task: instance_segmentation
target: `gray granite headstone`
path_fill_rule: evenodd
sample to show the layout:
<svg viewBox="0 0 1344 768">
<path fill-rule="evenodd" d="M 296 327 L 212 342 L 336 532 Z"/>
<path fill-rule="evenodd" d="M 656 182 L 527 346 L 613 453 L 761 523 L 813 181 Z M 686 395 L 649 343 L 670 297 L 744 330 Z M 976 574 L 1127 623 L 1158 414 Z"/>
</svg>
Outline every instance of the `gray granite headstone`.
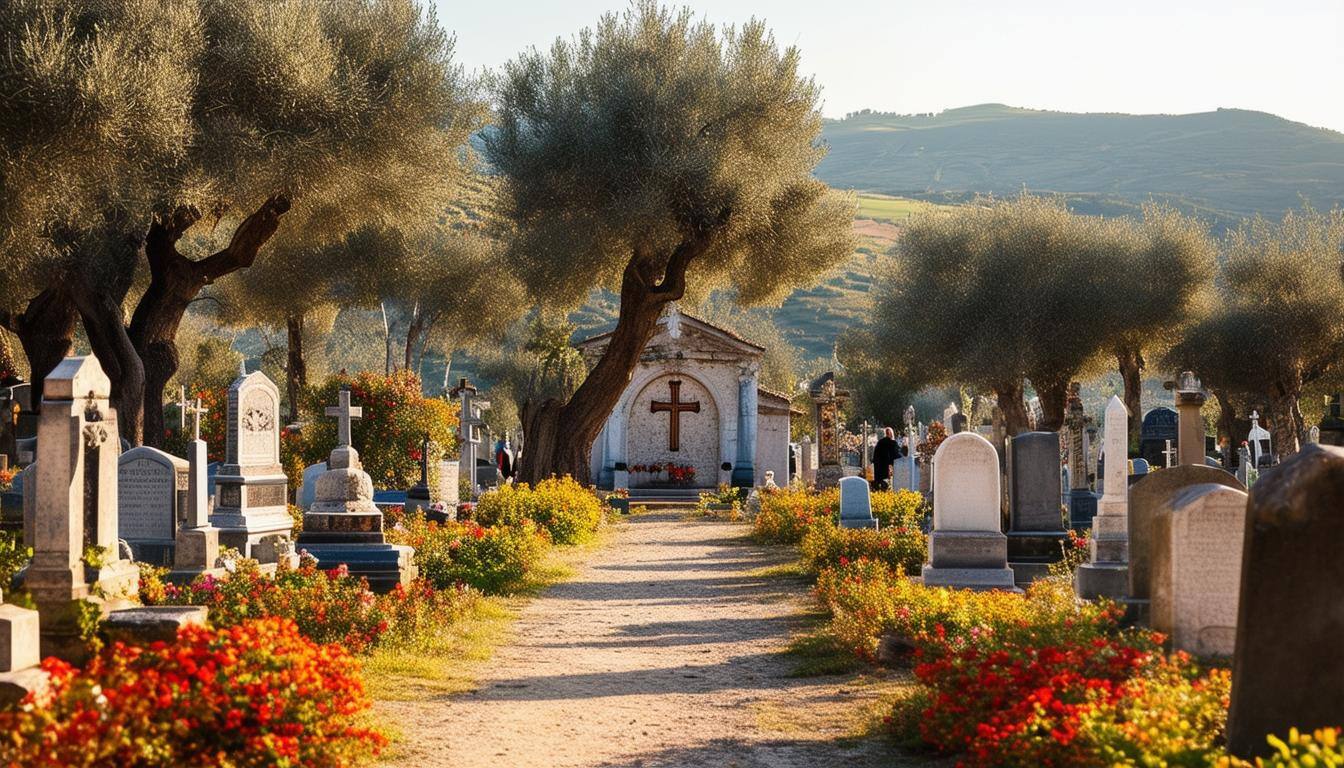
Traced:
<svg viewBox="0 0 1344 768">
<path fill-rule="evenodd" d="M 178 523 L 179 459 L 153 447 L 139 446 L 123 453 L 118 460 L 118 537 L 130 544 L 136 560 L 162 566 L 171 565 L 171 553 Z"/>
<path fill-rule="evenodd" d="M 859 477 L 844 477 L 839 480 L 840 500 L 839 523 L 842 528 L 878 528 L 878 521 L 872 516 L 870 493 L 866 479 Z"/>
<path fill-rule="evenodd" d="M 1340 556 L 1344 535 L 1344 448 L 1310 444 L 1266 473 L 1253 487 L 1247 507 L 1235 654 L 1232 666 L 1232 696 L 1227 725 L 1228 742 L 1232 753 L 1244 757 L 1268 754 L 1267 734 L 1285 735 L 1291 727 L 1304 731 L 1344 724 L 1344 655 L 1340 649 L 1344 631 L 1344 602 L 1339 591 L 1344 582 L 1344 557 Z"/>
<path fill-rule="evenodd" d="M 1060 437 L 1055 432 L 1029 432 L 1012 437 L 1006 455 L 1010 505 L 1008 539 L 1008 558 L 1016 583 L 1021 586 L 1048 575 L 1049 564 L 1063 559 L 1063 545 L 1068 535 L 1064 529 L 1060 493 Z"/>
</svg>

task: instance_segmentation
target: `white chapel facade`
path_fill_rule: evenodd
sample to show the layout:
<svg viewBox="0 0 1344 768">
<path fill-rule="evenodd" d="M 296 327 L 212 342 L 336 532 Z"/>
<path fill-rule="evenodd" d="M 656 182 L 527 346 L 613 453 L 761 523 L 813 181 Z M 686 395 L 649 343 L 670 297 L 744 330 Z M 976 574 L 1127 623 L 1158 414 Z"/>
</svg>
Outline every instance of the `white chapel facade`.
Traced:
<svg viewBox="0 0 1344 768">
<path fill-rule="evenodd" d="M 760 388 L 759 373 L 764 348 L 722 328 L 672 309 L 662 317 L 615 409 L 592 448 L 591 476 L 603 487 L 612 488 L 618 468 L 630 471 L 629 482 L 634 489 L 668 482 L 666 471 L 659 476 L 647 471 L 650 466 L 694 467 L 693 487 L 712 488 L 720 484 L 763 485 L 766 471 L 773 471 L 776 484 L 789 482 L 789 421 L 792 413 L 787 396 Z M 576 344 L 590 365 L 604 352 L 611 334 L 597 335 Z"/>
</svg>

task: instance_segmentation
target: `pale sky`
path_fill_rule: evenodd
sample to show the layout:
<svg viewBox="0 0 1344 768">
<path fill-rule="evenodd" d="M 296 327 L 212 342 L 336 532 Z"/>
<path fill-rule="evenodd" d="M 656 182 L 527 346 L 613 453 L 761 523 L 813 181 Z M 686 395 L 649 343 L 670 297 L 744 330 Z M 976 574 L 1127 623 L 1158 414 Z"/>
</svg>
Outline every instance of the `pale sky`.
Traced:
<svg viewBox="0 0 1344 768">
<path fill-rule="evenodd" d="M 803 69 L 822 85 L 825 115 L 835 117 L 863 108 L 904 113 L 925 112 L 989 102 L 1041 109 L 1144 113 L 1185 113 L 1232 107 L 1265 111 L 1308 124 L 1344 131 L 1344 0 L 809 0 L 694 0 L 685 4 L 713 23 L 739 23 L 755 16 L 765 19 L 779 42 L 801 48 Z M 627 8 L 623 0 L 430 0 L 437 6 L 440 23 L 457 34 L 459 60 L 470 69 L 495 68 L 529 46 L 543 47 L 594 23 L 603 12 Z"/>
</svg>

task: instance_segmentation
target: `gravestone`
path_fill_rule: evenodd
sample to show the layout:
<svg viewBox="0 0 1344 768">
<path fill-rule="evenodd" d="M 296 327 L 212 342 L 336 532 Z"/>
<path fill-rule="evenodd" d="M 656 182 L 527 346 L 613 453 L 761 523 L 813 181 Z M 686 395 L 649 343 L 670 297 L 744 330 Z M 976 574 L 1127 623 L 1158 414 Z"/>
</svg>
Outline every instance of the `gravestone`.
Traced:
<svg viewBox="0 0 1344 768">
<path fill-rule="evenodd" d="M 1153 543 L 1153 521 L 1159 509 L 1168 505 L 1171 498 L 1187 487 L 1212 483 L 1243 491 L 1244 487 L 1228 472 L 1202 465 L 1188 465 L 1152 472 L 1129 488 L 1128 501 L 1128 551 L 1129 561 L 1127 601 L 1134 604 L 1140 618 L 1146 618 L 1151 594 L 1151 567 Z"/>
<path fill-rule="evenodd" d="M 345 564 L 352 575 L 366 578 L 372 590 L 386 592 L 413 581 L 418 571 L 413 562 L 414 551 L 410 546 L 386 544 L 383 528 L 384 515 L 375 503 L 372 479 L 362 468 L 358 452 L 350 445 L 351 419 L 362 417 L 362 408 L 350 405 L 350 390 L 341 389 L 339 406 L 327 408 L 326 414 L 338 418 L 337 445 L 328 458 L 329 470 L 316 480 L 314 502 L 303 518 L 303 529 L 296 541 L 327 570 Z"/>
<path fill-rule="evenodd" d="M 1183 371 L 1174 385 L 1178 435 L 1177 446 L 1178 463 L 1182 465 L 1204 464 L 1206 441 L 1205 426 L 1201 412 L 1202 407 L 1207 398 L 1199 378 L 1192 371 Z"/>
<path fill-rule="evenodd" d="M 1319 424 L 1319 442 L 1328 445 L 1344 447 L 1344 398 L 1339 393 L 1335 393 L 1325 396 L 1324 411 L 1322 418 Z"/>
<path fill-rule="evenodd" d="M 18 488 L 22 496 L 22 520 L 23 542 L 25 547 L 32 547 L 34 543 L 34 537 L 36 514 L 37 463 L 35 462 L 27 466 L 16 475 L 12 487 Z"/>
<path fill-rule="evenodd" d="M 1166 461 L 1163 453 L 1168 439 L 1174 443 L 1178 440 L 1177 422 L 1178 416 L 1175 410 L 1164 406 L 1152 409 L 1143 418 L 1140 434 L 1140 444 L 1139 449 L 1141 456 L 1150 466 L 1165 467 Z"/>
<path fill-rule="evenodd" d="M 137 592 L 139 576 L 136 566 L 120 557 L 117 539 L 118 527 L 117 490 L 119 445 L 116 409 L 109 403 L 110 382 L 94 356 L 66 358 L 46 377 L 38 433 L 39 458 L 34 484 L 33 558 L 24 576 L 24 586 L 33 597 L 41 618 L 42 656 L 52 655 L 80 664 L 90 651 L 82 635 L 78 602 L 87 601 L 105 612 L 130 604 Z M 99 555 L 97 568 L 85 561 L 86 547 L 97 547 Z"/>
<path fill-rule="evenodd" d="M 1108 458 L 1105 467 L 1104 492 L 1092 523 L 1094 534 L 1090 542 L 1089 562 L 1082 564 L 1076 572 L 1075 592 L 1083 599 L 1107 598 L 1118 601 L 1124 598 L 1128 590 L 1128 463 L 1126 456 L 1128 441 L 1128 410 L 1118 396 L 1112 396 L 1106 406 L 1104 417 L 1104 448 Z"/>
<path fill-rule="evenodd" d="M 118 460 L 118 537 L 129 544 L 136 561 L 162 567 L 172 565 L 176 532 L 184 512 L 179 506 L 185 499 L 189 478 L 188 463 L 154 447 L 139 446 L 122 454 Z"/>
<path fill-rule="evenodd" d="M 849 392 L 837 389 L 832 372 L 828 372 L 814 381 L 810 393 L 814 405 L 819 434 L 818 449 L 818 461 L 815 484 L 818 489 L 835 488 L 845 473 L 842 461 L 840 439 L 841 424 L 840 419 L 840 408 L 849 396 Z"/>
<path fill-rule="evenodd" d="M 473 498 L 483 484 L 479 473 L 481 446 L 488 444 L 483 436 L 484 422 L 482 414 L 484 410 L 489 408 L 491 403 L 478 399 L 478 389 L 465 378 L 461 378 L 457 387 L 450 391 L 451 396 L 459 398 L 460 412 L 459 426 L 460 468 L 466 473 L 467 485 Z"/>
<path fill-rule="evenodd" d="M 221 546 L 236 548 L 247 557 L 268 557 L 277 550 L 270 544 L 254 551 L 264 540 L 288 539 L 294 525 L 287 508 L 288 496 L 287 479 L 279 462 L 279 393 L 273 382 L 259 371 L 238 377 L 229 388 L 228 399 L 226 459 L 215 479 L 216 501 L 209 522 L 218 529 Z"/>
<path fill-rule="evenodd" d="M 1247 443 L 1250 447 L 1254 467 L 1261 468 L 1272 466 L 1274 457 L 1271 445 L 1271 434 L 1259 424 L 1259 412 L 1253 410 L 1250 416 L 1251 425 L 1247 437 Z"/>
<path fill-rule="evenodd" d="M 1098 496 L 1090 490 L 1089 475 L 1092 469 L 1089 465 L 1088 454 L 1089 444 L 1087 432 L 1090 419 L 1086 414 L 1082 403 L 1079 382 L 1072 382 L 1070 388 L 1065 424 L 1067 439 L 1070 490 L 1068 499 L 1070 528 L 1082 531 L 1091 527 L 1091 522 L 1097 511 Z"/>
<path fill-rule="evenodd" d="M 863 477 L 846 477 L 839 480 L 840 497 L 839 524 L 841 528 L 859 528 L 878 529 L 878 521 L 872 515 L 869 484 Z"/>
<path fill-rule="evenodd" d="M 968 419 L 966 415 L 961 413 L 955 413 L 951 416 L 950 423 L 950 427 L 953 434 L 967 431 Z"/>
<path fill-rule="evenodd" d="M 315 493 L 315 485 L 317 478 L 328 470 L 327 462 L 323 461 L 308 466 L 303 470 L 301 484 L 296 501 L 296 505 L 305 510 L 310 509 Z"/>
<path fill-rule="evenodd" d="M 185 407 L 193 418 L 193 439 L 187 444 L 188 460 L 188 493 L 176 535 L 173 569 L 169 576 L 173 581 L 188 582 L 201 574 L 214 574 L 219 554 L 219 531 L 209 521 L 210 505 L 207 493 L 207 445 L 200 437 L 200 418 L 209 410 L 203 407 L 199 397 Z"/>
<path fill-rule="evenodd" d="M 1154 516 L 1151 573 L 1151 627 L 1170 636 L 1172 647 L 1202 657 L 1232 658 L 1234 651 L 1243 548 L 1247 493 L 1218 483 L 1193 485 L 1174 495 Z"/>
<path fill-rule="evenodd" d="M 1236 650 L 1232 666 L 1232 697 L 1227 726 L 1229 749 L 1238 756 L 1266 755 L 1269 750 L 1265 738 L 1268 734 L 1285 735 L 1291 727 L 1304 731 L 1344 724 L 1344 653 L 1340 653 L 1344 629 L 1344 603 L 1338 590 L 1344 583 L 1344 561 L 1339 548 L 1344 539 L 1344 448 L 1310 444 L 1266 473 L 1250 494 L 1240 578 L 1241 598 L 1238 608 Z"/>
<path fill-rule="evenodd" d="M 1142 458 L 1137 458 L 1132 461 L 1133 470 L 1132 471 L 1132 475 L 1142 476 L 1146 475 L 1151 471 L 1151 467 L 1148 461 Z"/>
<path fill-rule="evenodd" d="M 454 508 L 459 502 L 460 493 L 459 478 L 459 461 L 445 461 L 439 462 L 438 487 L 438 500 L 447 508 Z"/>
<path fill-rule="evenodd" d="M 923 568 L 923 580 L 926 585 L 1017 591 L 1012 570 L 1007 567 L 1007 537 L 1000 531 L 1000 475 L 997 453 L 985 438 L 975 432 L 964 432 L 946 437 L 935 453 L 933 474 L 934 498 L 933 532 L 929 541 L 929 560 Z"/>
<path fill-rule="evenodd" d="M 15 707 L 29 694 L 49 690 L 49 675 L 39 668 L 41 638 L 39 612 L 12 604 L 0 604 L 0 707 Z"/>
<path fill-rule="evenodd" d="M 216 478 L 223 466 L 223 462 L 209 462 L 207 465 L 207 495 L 213 500 L 216 496 L 217 487 L 216 482 Z"/>
<path fill-rule="evenodd" d="M 431 445 L 428 434 L 424 434 L 421 445 L 420 466 L 420 478 L 418 482 L 406 491 L 406 501 L 404 509 L 408 513 L 420 510 L 426 510 L 430 507 L 431 499 L 429 468 Z"/>
<path fill-rule="evenodd" d="M 1048 574 L 1049 564 L 1060 561 L 1068 534 L 1064 528 L 1060 494 L 1060 437 L 1056 432 L 1027 432 L 1009 439 L 1006 457 L 1009 492 L 1009 528 L 1007 535 L 1008 562 L 1015 575 L 1016 582 L 1020 587 Z"/>
</svg>

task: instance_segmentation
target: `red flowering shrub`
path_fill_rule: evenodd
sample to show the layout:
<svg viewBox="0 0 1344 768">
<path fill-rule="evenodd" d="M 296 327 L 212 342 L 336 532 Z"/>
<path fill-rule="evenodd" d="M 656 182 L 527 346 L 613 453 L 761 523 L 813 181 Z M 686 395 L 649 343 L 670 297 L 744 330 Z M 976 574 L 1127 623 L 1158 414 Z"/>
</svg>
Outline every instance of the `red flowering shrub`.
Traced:
<svg viewBox="0 0 1344 768">
<path fill-rule="evenodd" d="M 0 730 L 8 735 L 0 744 L 0 762 L 32 768 L 68 768 L 76 766 L 299 766 L 322 768 L 352 765 L 380 751 L 387 740 L 361 721 L 369 705 L 355 660 L 339 645 L 321 645 L 303 636 L 293 622 L 270 617 L 220 629 L 184 627 L 173 644 L 159 642 L 143 647 L 114 643 L 81 671 L 51 657 L 44 662 L 53 682 L 45 697 L 29 697 L 20 708 L 0 713 Z"/>
<path fill-rule="evenodd" d="M 1083 717 L 1098 708 L 1114 706 L 1126 692 L 1125 683 L 1154 658 L 1152 643 L 1131 641 L 1129 636 L 1097 637 L 1087 642 L 1034 645 L 1005 643 L 990 630 L 973 630 L 969 637 L 953 639 L 941 635 L 926 639 L 917 653 L 922 661 L 915 668 L 916 677 L 932 694 L 919 727 L 926 742 L 945 751 L 966 753 L 973 765 L 1040 767 L 1093 765 L 1091 744 L 1078 736 Z"/>
</svg>

